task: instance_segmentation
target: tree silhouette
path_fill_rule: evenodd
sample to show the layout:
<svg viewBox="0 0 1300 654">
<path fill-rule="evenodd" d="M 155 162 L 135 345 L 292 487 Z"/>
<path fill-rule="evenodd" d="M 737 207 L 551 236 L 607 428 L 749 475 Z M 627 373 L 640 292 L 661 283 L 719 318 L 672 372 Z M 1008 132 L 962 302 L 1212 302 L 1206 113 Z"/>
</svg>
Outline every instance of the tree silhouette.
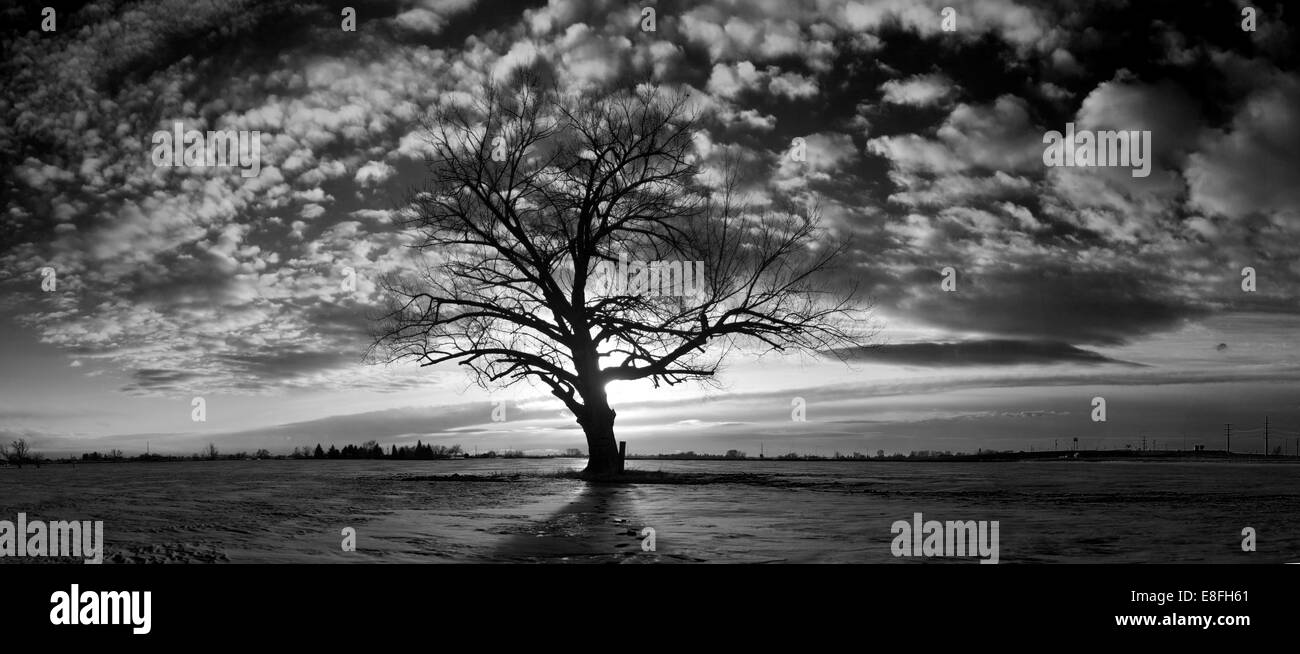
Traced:
<svg viewBox="0 0 1300 654">
<path fill-rule="evenodd" d="M 541 383 L 570 410 L 587 437 L 590 476 L 611 475 L 620 467 L 606 385 L 617 380 L 649 380 L 654 387 L 714 378 L 725 356 L 736 347 L 829 353 L 867 338 L 856 326 L 856 287 L 835 291 L 828 273 L 849 246 L 822 230 L 816 210 L 791 206 L 754 207 L 741 200 L 735 164 L 727 163 L 709 179 L 693 143 L 699 127 L 687 96 L 643 88 L 596 97 L 567 94 L 528 80 L 510 87 L 487 86 L 469 106 L 444 103 L 426 122 L 432 154 L 427 158 L 428 186 L 412 193 L 399 215 L 423 260 L 416 273 L 382 280 L 391 302 L 378 323 L 369 359 L 390 362 L 409 358 L 424 367 L 451 361 L 466 367 L 476 383 L 486 388 L 528 381 Z"/>
<path fill-rule="evenodd" d="M 0 446 L 0 455 L 4 455 L 7 458 L 8 462 L 21 468 L 24 463 L 29 463 L 38 464 L 38 457 L 31 451 L 30 446 L 25 439 L 20 438 L 11 442 L 7 450 Z"/>
</svg>

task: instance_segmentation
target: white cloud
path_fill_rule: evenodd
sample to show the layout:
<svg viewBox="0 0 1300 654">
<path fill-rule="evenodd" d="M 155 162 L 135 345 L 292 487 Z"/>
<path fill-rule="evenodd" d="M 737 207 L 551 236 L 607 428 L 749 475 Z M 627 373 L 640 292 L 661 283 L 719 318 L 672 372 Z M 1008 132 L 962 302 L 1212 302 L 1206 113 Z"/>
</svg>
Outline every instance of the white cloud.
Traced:
<svg viewBox="0 0 1300 654">
<path fill-rule="evenodd" d="M 763 76 L 751 62 L 743 61 L 733 66 L 719 63 L 714 65 L 706 87 L 708 91 L 726 99 L 734 99 L 741 93 L 746 91 L 757 90 L 763 82 Z"/>
<path fill-rule="evenodd" d="M 788 149 L 779 153 L 779 158 L 773 180 L 777 187 L 787 191 L 793 191 L 805 188 L 810 181 L 829 181 L 842 172 L 848 165 L 859 157 L 859 152 L 850 135 L 838 132 L 820 132 L 803 137 L 806 157 L 806 161 L 798 162 L 791 157 Z"/>
<path fill-rule="evenodd" d="M 714 64 L 706 89 L 710 92 L 726 100 L 734 100 L 741 94 L 747 92 L 765 92 L 790 99 L 804 99 L 817 95 L 818 87 L 816 80 L 793 72 L 781 72 L 774 65 L 760 72 L 750 61 L 743 61 L 734 65 Z"/>
<path fill-rule="evenodd" d="M 978 168 L 1011 172 L 1038 169 L 1041 165 L 1041 130 L 1033 124 L 1024 99 L 1011 95 L 1002 95 L 990 105 L 958 104 L 937 131 L 935 140 L 915 134 L 879 137 L 868 141 L 868 151 L 889 158 L 898 170 L 913 172 L 950 173 Z"/>
<path fill-rule="evenodd" d="M 852 0 L 842 5 L 841 18 L 851 32 L 874 32 L 892 20 L 923 36 L 941 35 L 941 9 L 952 5 L 957 11 L 957 30 L 947 36 L 969 40 L 978 40 L 982 35 L 991 33 L 1024 50 L 1051 51 L 1060 38 L 1050 20 L 1040 7 L 1020 3 L 1013 0 L 974 0 L 962 3 L 954 3 L 949 0 Z"/>
<path fill-rule="evenodd" d="M 1185 173 L 1189 194 L 1189 204 L 1197 209 L 1239 219 L 1244 218 L 1255 212 L 1270 214 L 1293 222 L 1300 218 L 1300 155 L 1295 148 L 1281 145 L 1300 143 L 1300 77 L 1279 74 L 1272 85 L 1259 90 L 1246 99 L 1227 127 L 1206 133 L 1198 151 L 1190 156 Z"/>
<path fill-rule="evenodd" d="M 451 15 L 466 10 L 474 4 L 476 0 L 419 0 L 419 6 L 403 12 L 393 19 L 396 24 L 406 29 L 434 34 L 441 33 L 446 26 Z M 362 7 L 358 12 L 358 21 L 366 20 L 362 14 L 368 7 Z"/>
<path fill-rule="evenodd" d="M 818 85 L 815 80 L 792 72 L 785 72 L 771 78 L 768 88 L 772 94 L 792 99 L 806 99 L 818 94 Z"/>
<path fill-rule="evenodd" d="M 363 186 L 372 186 L 382 183 L 393 176 L 396 171 L 391 165 L 381 161 L 371 161 L 358 169 L 354 177 L 354 181 Z"/>
<path fill-rule="evenodd" d="M 956 92 L 955 84 L 947 76 L 937 73 L 918 75 L 901 80 L 888 80 L 880 86 L 883 102 L 918 107 L 934 106 L 946 103 Z"/>
</svg>

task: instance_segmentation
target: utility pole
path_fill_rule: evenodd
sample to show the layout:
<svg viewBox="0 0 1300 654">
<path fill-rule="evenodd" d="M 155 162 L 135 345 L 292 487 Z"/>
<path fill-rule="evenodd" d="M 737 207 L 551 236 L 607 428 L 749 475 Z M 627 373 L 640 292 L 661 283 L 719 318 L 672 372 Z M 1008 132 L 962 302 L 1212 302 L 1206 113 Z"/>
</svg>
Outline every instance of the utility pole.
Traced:
<svg viewBox="0 0 1300 654">
<path fill-rule="evenodd" d="M 1225 429 L 1227 440 L 1226 453 L 1230 454 L 1230 427 L 1231 427 L 1230 423 L 1225 423 Z"/>
<path fill-rule="evenodd" d="M 1266 415 L 1265 434 L 1265 451 L 1264 453 L 1267 458 L 1269 451 L 1268 445 L 1269 439 L 1269 420 Z"/>
</svg>

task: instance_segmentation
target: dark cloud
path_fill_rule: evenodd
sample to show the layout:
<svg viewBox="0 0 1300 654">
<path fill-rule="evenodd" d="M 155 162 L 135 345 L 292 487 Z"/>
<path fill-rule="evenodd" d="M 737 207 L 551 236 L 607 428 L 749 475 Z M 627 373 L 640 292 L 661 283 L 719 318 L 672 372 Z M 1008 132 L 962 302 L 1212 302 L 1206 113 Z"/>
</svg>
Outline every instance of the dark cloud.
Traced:
<svg viewBox="0 0 1300 654">
<path fill-rule="evenodd" d="M 939 273 L 926 274 L 929 287 L 903 302 L 911 315 L 931 324 L 955 330 L 973 330 L 1039 340 L 1111 345 L 1129 342 L 1151 332 L 1175 328 L 1187 320 L 1208 313 L 1197 302 L 1166 291 L 1173 286 L 1158 270 L 1134 270 L 1120 271 L 1078 270 L 1044 261 L 1031 270 L 986 269 L 965 273 L 959 269 L 957 291 L 942 292 Z"/>
<path fill-rule="evenodd" d="M 132 373 L 132 382 L 123 388 L 124 392 L 135 394 L 179 391 L 183 390 L 189 382 L 201 379 L 203 375 L 197 373 L 180 370 L 166 369 L 140 369 Z"/>
<path fill-rule="evenodd" d="M 929 343 L 887 344 L 850 350 L 842 350 L 835 352 L 847 359 L 904 365 L 935 367 L 964 366 L 990 366 L 1068 363 L 1089 365 L 1114 364 L 1137 366 L 1141 364 L 1113 359 L 1097 353 L 1060 342 L 1003 340 L 999 339 L 950 343 Z"/>
<path fill-rule="evenodd" d="M 219 359 L 238 375 L 247 375 L 255 380 L 276 379 L 299 376 L 334 368 L 350 363 L 355 363 L 360 357 L 355 353 L 293 350 L 287 351 L 272 347 L 261 347 L 239 352 L 220 355 Z"/>
</svg>

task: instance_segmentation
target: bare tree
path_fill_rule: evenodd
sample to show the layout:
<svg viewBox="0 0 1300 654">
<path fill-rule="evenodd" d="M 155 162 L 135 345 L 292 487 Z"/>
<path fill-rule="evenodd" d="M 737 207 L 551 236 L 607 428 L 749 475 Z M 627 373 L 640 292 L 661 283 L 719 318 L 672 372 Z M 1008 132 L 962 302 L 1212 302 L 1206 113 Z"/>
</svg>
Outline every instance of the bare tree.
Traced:
<svg viewBox="0 0 1300 654">
<path fill-rule="evenodd" d="M 24 439 L 20 438 L 11 442 L 8 448 L 7 454 L 7 458 L 9 462 L 21 468 L 24 463 L 35 463 L 36 459 L 30 448 L 29 443 Z"/>
<path fill-rule="evenodd" d="M 219 456 L 219 452 L 213 443 L 209 443 L 205 450 L 203 452 L 203 457 L 209 460 L 216 460 Z"/>
<path fill-rule="evenodd" d="M 424 367 L 451 361 L 465 366 L 484 388 L 529 380 L 541 383 L 574 414 L 589 443 L 588 476 L 605 476 L 621 471 L 606 385 L 615 380 L 648 380 L 655 386 L 713 379 L 726 355 L 735 347 L 832 353 L 866 338 L 853 319 L 860 309 L 854 287 L 835 291 L 829 271 L 849 246 L 820 228 L 817 211 L 789 206 L 756 210 L 739 199 L 735 166 L 724 166 L 721 180 L 706 186 L 693 140 L 699 126 L 686 97 L 642 89 L 595 98 L 565 95 L 532 82 L 513 88 L 487 87 L 472 106 L 444 105 L 429 119 L 429 186 L 411 194 L 401 218 L 424 262 L 418 273 L 384 279 L 391 302 L 378 327 L 368 357 L 379 361 L 414 360 Z"/>
</svg>

